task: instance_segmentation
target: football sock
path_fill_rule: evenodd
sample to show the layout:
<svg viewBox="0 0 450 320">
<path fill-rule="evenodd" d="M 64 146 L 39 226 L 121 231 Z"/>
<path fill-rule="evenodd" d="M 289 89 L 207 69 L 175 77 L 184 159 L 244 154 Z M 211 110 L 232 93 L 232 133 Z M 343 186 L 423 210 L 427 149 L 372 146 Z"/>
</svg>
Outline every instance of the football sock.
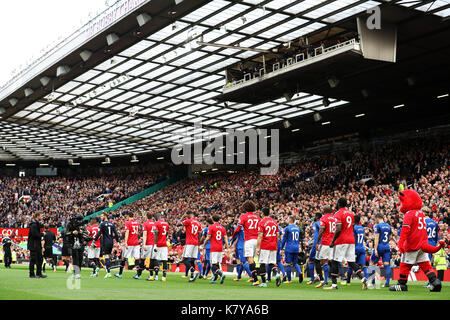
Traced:
<svg viewBox="0 0 450 320">
<path fill-rule="evenodd" d="M 314 259 L 314 264 L 316 271 L 316 272 L 318 275 L 320 280 L 323 281 L 324 279 L 322 272 L 322 267 L 320 261 L 316 259 Z"/>
<path fill-rule="evenodd" d="M 125 259 L 122 259 L 120 266 L 119 273 L 121 275 L 122 275 L 125 264 Z"/>
<path fill-rule="evenodd" d="M 332 282 L 332 283 L 336 285 L 337 283 L 337 279 L 339 275 L 339 264 L 338 262 L 333 260 L 332 262 L 331 260 L 331 267 L 330 274 Z"/>
<path fill-rule="evenodd" d="M 360 266 L 354 262 L 348 262 L 349 267 L 353 269 L 351 270 L 354 270 L 356 275 L 357 275 L 359 279 L 362 279 L 363 278 L 363 274 L 362 273 L 361 266 Z"/>
<path fill-rule="evenodd" d="M 197 265 L 199 272 L 199 274 L 202 274 L 202 263 L 199 261 L 197 261 Z"/>
<path fill-rule="evenodd" d="M 353 271 L 351 267 L 349 265 L 347 272 L 347 283 L 350 283 L 351 278 Z"/>
<path fill-rule="evenodd" d="M 263 283 L 267 282 L 266 281 L 266 271 L 267 269 L 266 264 L 262 263 L 260 265 L 260 274 L 262 282 Z"/>
<path fill-rule="evenodd" d="M 108 273 L 110 273 L 111 263 L 111 262 L 110 258 L 106 258 L 105 260 L 105 264 L 107 272 Z"/>
<path fill-rule="evenodd" d="M 300 277 L 302 276 L 302 271 L 299 265 L 300 264 L 295 263 L 297 264 L 294 264 L 294 268 L 295 268 L 297 272 L 297 276 Z"/>
<path fill-rule="evenodd" d="M 267 265 L 266 272 L 267 276 L 267 280 L 270 281 L 271 279 L 271 272 L 270 267 L 271 266 Z"/>
<path fill-rule="evenodd" d="M 309 263 L 308 266 L 308 271 L 312 282 L 313 280 L 314 282 L 314 265 L 313 263 Z"/>
<path fill-rule="evenodd" d="M 140 261 L 137 271 L 137 275 L 140 276 L 141 276 L 143 271 L 145 268 L 145 261 L 144 259 L 140 259 Z"/>
<path fill-rule="evenodd" d="M 428 279 L 431 284 L 436 278 L 436 275 L 432 268 L 430 263 L 429 261 L 425 261 L 425 262 L 418 263 L 418 265 L 423 272 L 424 272 Z"/>
<path fill-rule="evenodd" d="M 285 269 L 288 281 L 291 281 L 292 276 L 291 274 L 292 270 L 291 269 L 291 265 L 286 265 L 286 268 Z"/>
<path fill-rule="evenodd" d="M 237 278 L 240 279 L 241 279 L 242 272 L 243 270 L 243 266 L 242 264 L 238 264 L 237 267 Z"/>
<path fill-rule="evenodd" d="M 251 278 L 252 276 L 252 274 L 249 263 L 247 261 L 243 266 L 244 269 Z"/>
<path fill-rule="evenodd" d="M 328 282 L 329 270 L 329 266 L 328 264 L 324 264 L 323 266 L 324 278 L 324 282 Z"/>
<path fill-rule="evenodd" d="M 168 269 L 168 265 L 167 261 L 163 261 L 163 277 L 167 277 L 166 276 Z"/>
<path fill-rule="evenodd" d="M 278 262 L 277 261 L 277 265 L 279 269 L 282 274 L 285 274 L 285 270 L 284 265 L 280 262 L 282 261 Z"/>
<path fill-rule="evenodd" d="M 391 277 L 391 268 L 389 264 L 387 265 L 385 265 L 385 272 L 386 284 L 389 285 Z"/>
<path fill-rule="evenodd" d="M 249 265 L 251 272 L 251 274 L 255 282 L 259 281 L 258 280 L 257 275 L 256 265 L 257 264 L 254 263 L 250 264 L 250 267 Z"/>
<path fill-rule="evenodd" d="M 362 269 L 363 269 L 364 277 L 368 279 L 369 277 L 368 272 L 368 268 L 365 266 L 363 266 Z"/>
</svg>

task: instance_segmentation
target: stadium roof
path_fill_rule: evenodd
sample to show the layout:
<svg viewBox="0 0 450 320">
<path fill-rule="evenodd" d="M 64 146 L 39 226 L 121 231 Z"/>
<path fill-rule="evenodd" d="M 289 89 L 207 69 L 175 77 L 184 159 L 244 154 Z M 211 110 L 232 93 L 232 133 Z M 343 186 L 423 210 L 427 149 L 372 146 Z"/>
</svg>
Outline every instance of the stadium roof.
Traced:
<svg viewBox="0 0 450 320">
<path fill-rule="evenodd" d="M 199 40 L 221 44 L 270 50 L 295 39 L 332 26 L 369 8 L 385 3 L 385 1 L 343 0 L 212 0 L 169 1 L 165 0 L 141 1 L 118 20 L 98 27 L 116 9 L 131 1 L 119 1 L 48 57 L 0 88 L 0 104 L 5 110 L 0 121 L 0 161 L 55 159 L 80 159 L 135 155 L 167 149 L 177 144 L 178 138 L 185 142 L 196 142 L 194 123 L 202 122 L 203 130 L 209 137 L 222 134 L 225 129 L 245 129 L 269 126 L 329 108 L 348 105 L 348 101 L 331 99 L 328 107 L 323 106 L 323 96 L 301 92 L 288 103 L 284 98 L 256 105 L 241 103 L 219 103 L 213 98 L 222 92 L 226 69 L 240 61 L 260 54 L 252 51 L 197 45 Z M 450 1 L 396 1 L 401 5 L 444 17 L 450 16 Z M 135 16 L 143 12 L 151 16 L 151 20 L 139 28 Z M 81 60 L 79 53 L 89 49 L 88 61 Z M 106 36 L 111 33 L 112 46 L 107 45 Z M 85 36 L 86 32 L 94 33 L 80 42 L 78 37 Z M 56 77 L 57 69 L 62 66 L 69 66 L 59 70 L 64 75 Z M 48 81 L 44 86 L 40 80 L 44 75 Z"/>
</svg>

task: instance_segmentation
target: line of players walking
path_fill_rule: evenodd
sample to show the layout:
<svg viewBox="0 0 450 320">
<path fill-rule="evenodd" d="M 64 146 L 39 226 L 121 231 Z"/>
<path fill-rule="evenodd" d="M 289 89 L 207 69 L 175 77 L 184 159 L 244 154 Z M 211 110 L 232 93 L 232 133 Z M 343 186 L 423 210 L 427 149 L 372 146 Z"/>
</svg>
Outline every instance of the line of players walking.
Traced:
<svg viewBox="0 0 450 320">
<path fill-rule="evenodd" d="M 216 215 L 206 221 L 207 225 L 204 230 L 192 211 L 187 212 L 178 220 L 177 225 L 184 225 L 186 229 L 186 242 L 182 255 L 186 270 L 185 278 L 189 278 L 188 282 L 193 282 L 198 278 L 206 278 L 207 274 L 212 271 L 211 284 L 223 283 L 226 277 L 220 267 L 224 250 L 234 250 L 237 263 L 237 276 L 233 281 L 241 281 L 243 271 L 247 273 L 252 286 L 267 287 L 267 283 L 273 275 L 277 286 L 292 283 L 292 268 L 296 270 L 300 283 L 304 280 L 298 261 L 299 253 L 303 246 L 300 230 L 293 215 L 289 219 L 289 225 L 282 229 L 268 208 L 261 208 L 262 218 L 256 214 L 256 204 L 248 199 L 241 207 L 243 212 L 229 242 L 225 228 L 220 223 L 220 217 Z M 319 282 L 315 287 L 330 290 L 338 290 L 339 263 L 348 262 L 348 282 L 353 272 L 361 281 L 363 291 L 375 282 L 375 266 L 381 258 L 385 266 L 386 282 L 382 287 L 388 287 L 391 277 L 389 241 L 391 237 L 391 227 L 383 221 L 384 217 L 380 214 L 376 215 L 375 236 L 375 246 L 370 258 L 371 264 L 368 271 L 365 264 L 364 228 L 358 224 L 360 218 L 347 208 L 348 204 L 346 198 L 339 198 L 334 215 L 330 206 L 324 206 L 321 213 L 316 213 L 313 224 L 314 242 L 309 255 L 308 266 L 311 279 L 307 285 Z M 139 244 L 140 225 L 130 212 L 125 225 L 125 241 L 119 273 L 113 275 L 121 279 L 127 258 L 135 258 L 137 269 L 134 279 L 141 279 L 144 270 L 149 270 L 148 282 L 158 280 L 158 274 L 162 265 L 162 276 L 161 281 L 165 282 L 168 269 L 168 259 L 167 236 L 170 226 L 159 213 L 147 215 L 148 221 L 142 225 L 142 248 Z M 442 245 L 436 247 L 437 239 L 427 247 L 421 243 L 426 232 L 425 219 L 418 218 L 403 225 L 408 231 L 409 238 L 401 238 L 400 250 L 408 261 L 403 261 L 404 265 L 419 263 L 430 280 L 429 287 L 431 291 L 440 291 L 440 282 L 429 268 L 422 263 L 427 258 L 418 251 L 431 253 L 437 251 Z M 107 216 L 103 213 L 100 226 L 96 226 L 95 220 L 91 221 L 92 225 L 88 229 L 93 239 L 88 250 L 88 258 L 93 269 L 92 276 L 98 276 L 101 237 L 101 250 L 104 256 L 106 272 L 105 278 L 111 278 L 110 255 L 112 251 L 114 240 L 119 240 L 117 231 L 114 224 L 108 221 Z M 400 285 L 390 287 L 390 291 L 407 291 L 405 275 L 401 274 Z M 205 253 L 203 266 L 200 261 L 200 252 L 203 248 Z M 280 250 L 284 250 L 286 266 L 282 264 Z M 415 248 L 403 248 L 416 241 Z M 408 241 L 413 233 L 418 240 Z M 436 234 L 436 225 L 431 230 L 431 234 Z M 255 260 L 256 256 L 260 265 L 257 270 Z M 326 287 L 329 276 L 332 284 Z M 422 229 L 417 226 L 418 222 L 423 224 Z M 314 278 L 314 274 L 318 276 L 318 281 Z M 412 228 L 418 229 L 411 233 Z"/>
</svg>

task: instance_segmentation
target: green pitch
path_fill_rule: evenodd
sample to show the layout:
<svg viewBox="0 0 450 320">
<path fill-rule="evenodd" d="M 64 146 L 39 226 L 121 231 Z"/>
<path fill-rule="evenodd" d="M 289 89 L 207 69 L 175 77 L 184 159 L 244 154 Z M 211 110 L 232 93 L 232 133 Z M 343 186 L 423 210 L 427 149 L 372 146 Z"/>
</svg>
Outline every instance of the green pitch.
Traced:
<svg viewBox="0 0 450 320">
<path fill-rule="evenodd" d="M 283 284 L 277 288 L 274 282 L 268 284 L 267 288 L 252 287 L 246 282 L 247 276 L 240 282 L 233 282 L 234 275 L 227 276 L 224 284 L 209 284 L 209 280 L 198 279 L 193 283 L 188 283 L 186 279 L 181 278 L 182 273 L 169 273 L 166 282 L 156 281 L 150 282 L 143 279 L 149 276 L 145 271 L 142 281 L 131 278 L 135 271 L 124 271 L 122 279 L 114 278 L 104 279 L 105 271 L 101 270 L 98 278 L 89 278 L 91 269 L 83 269 L 80 284 L 80 289 L 68 289 L 67 284 L 68 275 L 61 266 L 56 273 L 47 270 L 48 279 L 29 279 L 27 266 L 12 266 L 12 269 L 0 268 L 0 299 L 4 300 L 25 299 L 52 299 L 115 300 L 171 300 L 175 299 L 190 300 L 222 300 L 270 300 L 274 299 L 289 300 L 324 300 L 328 299 L 339 300 L 361 300 L 365 299 L 376 300 L 450 300 L 450 283 L 444 283 L 441 293 L 430 293 L 428 289 L 421 288 L 425 282 L 409 282 L 409 292 L 390 292 L 385 288 L 362 291 L 360 281 L 354 280 L 350 286 L 340 286 L 337 291 L 327 291 L 309 286 L 304 282 L 300 284 L 295 281 L 291 284 Z"/>
</svg>

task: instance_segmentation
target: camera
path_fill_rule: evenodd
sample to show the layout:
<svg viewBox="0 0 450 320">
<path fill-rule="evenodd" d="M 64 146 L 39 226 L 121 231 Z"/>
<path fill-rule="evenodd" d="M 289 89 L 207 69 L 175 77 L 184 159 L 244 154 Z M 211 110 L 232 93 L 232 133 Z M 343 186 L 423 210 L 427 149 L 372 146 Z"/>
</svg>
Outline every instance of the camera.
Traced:
<svg viewBox="0 0 450 320">
<path fill-rule="evenodd" d="M 66 233 L 69 237 L 70 244 L 71 244 L 73 249 L 81 249 L 85 247 L 89 241 L 93 239 L 89 234 L 86 227 L 88 221 L 82 219 L 84 218 L 81 214 L 77 214 L 71 218 L 68 222 L 67 226 Z M 77 235 L 73 234 L 74 231 L 77 231 Z"/>
</svg>

